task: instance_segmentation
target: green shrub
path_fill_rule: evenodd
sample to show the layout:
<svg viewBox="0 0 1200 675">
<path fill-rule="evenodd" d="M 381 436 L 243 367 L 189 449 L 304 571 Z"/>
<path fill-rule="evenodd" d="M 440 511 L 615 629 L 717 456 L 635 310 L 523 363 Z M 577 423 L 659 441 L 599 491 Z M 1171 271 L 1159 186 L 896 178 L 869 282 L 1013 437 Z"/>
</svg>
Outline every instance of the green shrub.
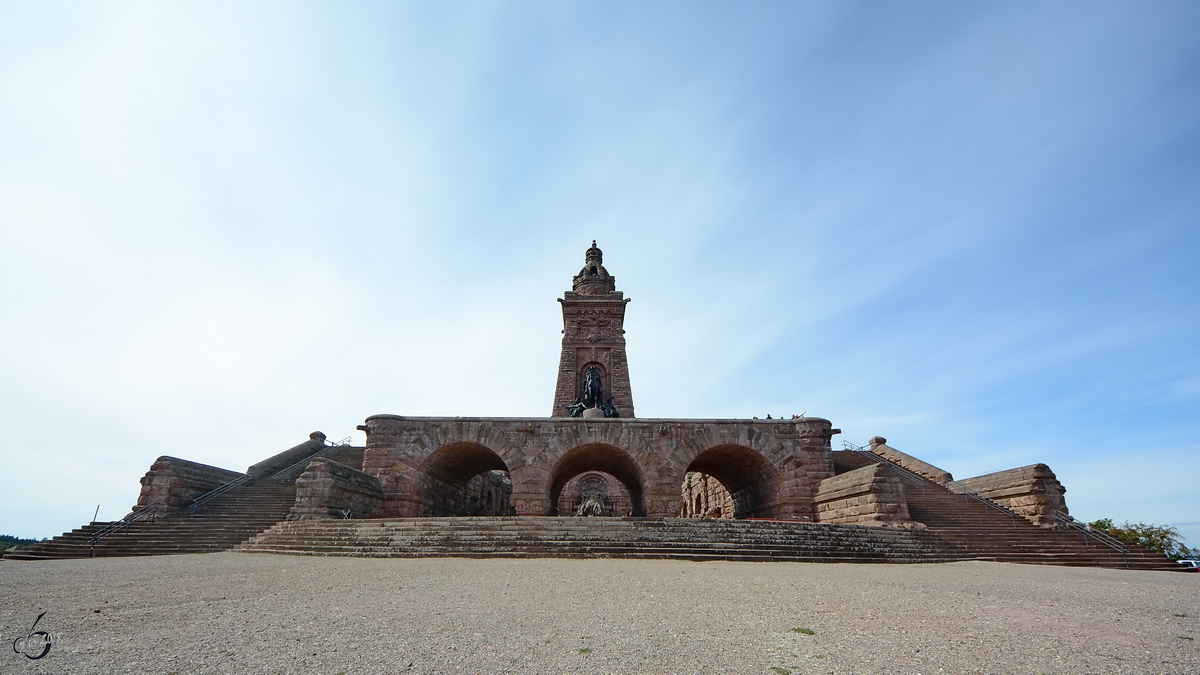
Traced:
<svg viewBox="0 0 1200 675">
<path fill-rule="evenodd" d="M 1176 528 L 1169 526 L 1160 526 L 1141 523 L 1131 523 L 1127 521 L 1118 526 L 1109 518 L 1103 518 L 1086 524 L 1091 528 L 1105 533 L 1124 541 L 1157 551 L 1173 559 L 1190 559 L 1198 553 L 1184 545 Z"/>
</svg>

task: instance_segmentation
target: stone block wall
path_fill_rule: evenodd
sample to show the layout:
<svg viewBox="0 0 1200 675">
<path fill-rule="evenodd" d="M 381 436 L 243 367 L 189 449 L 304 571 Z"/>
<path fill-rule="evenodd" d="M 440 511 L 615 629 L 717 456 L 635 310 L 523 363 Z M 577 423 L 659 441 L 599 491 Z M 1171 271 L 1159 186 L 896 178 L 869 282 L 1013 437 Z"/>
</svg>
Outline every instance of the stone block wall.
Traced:
<svg viewBox="0 0 1200 675">
<path fill-rule="evenodd" d="M 1054 509 L 1068 514 L 1064 496 L 1066 490 L 1046 464 L 1041 463 L 983 475 L 958 481 L 948 486 L 952 490 L 958 485 L 962 485 L 1011 509 L 1037 525 L 1049 527 L 1054 526 L 1048 514 Z"/>
<path fill-rule="evenodd" d="M 886 439 L 877 435 L 869 440 L 869 451 L 874 453 L 910 471 L 943 485 L 953 480 L 951 473 L 886 445 Z"/>
<path fill-rule="evenodd" d="M 679 517 L 690 518 L 717 518 L 732 519 L 735 514 L 734 501 L 727 489 L 713 476 L 699 472 L 688 472 L 682 490 L 683 508 Z"/>
<path fill-rule="evenodd" d="M 383 509 L 383 492 L 379 482 L 375 477 L 325 458 L 317 458 L 310 463 L 305 471 L 296 481 L 296 501 L 288 516 L 288 520 L 317 519 L 340 519 L 346 517 L 345 511 L 353 518 L 366 518 L 379 516 Z"/>
<path fill-rule="evenodd" d="M 135 509 L 154 503 L 170 509 L 177 509 L 189 506 L 194 499 L 244 474 L 237 472 L 163 455 L 157 459 L 141 480 L 142 486 Z"/>
<path fill-rule="evenodd" d="M 822 481 L 816 497 L 817 522 L 830 523 L 912 528 L 924 526 L 913 521 L 909 513 L 902 481 L 891 468 L 883 464 L 872 465 L 847 472 Z"/>
</svg>

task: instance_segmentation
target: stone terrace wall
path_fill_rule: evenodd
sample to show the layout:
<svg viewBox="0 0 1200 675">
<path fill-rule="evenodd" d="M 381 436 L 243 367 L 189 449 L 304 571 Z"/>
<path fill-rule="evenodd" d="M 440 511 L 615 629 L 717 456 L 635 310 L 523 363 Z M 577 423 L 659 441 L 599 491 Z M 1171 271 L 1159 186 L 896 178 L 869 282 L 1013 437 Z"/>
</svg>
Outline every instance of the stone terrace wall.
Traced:
<svg viewBox="0 0 1200 675">
<path fill-rule="evenodd" d="M 244 474 L 237 472 L 163 455 L 157 459 L 141 480 L 142 486 L 136 508 L 155 503 L 167 508 L 179 508 L 189 506 L 192 500 Z"/>
<path fill-rule="evenodd" d="M 913 527 L 920 524 L 914 523 L 909 513 L 902 481 L 889 466 L 879 463 L 853 470 L 822 481 L 816 497 L 818 522 L 895 527 Z"/>
<path fill-rule="evenodd" d="M 385 493 L 385 516 L 417 516 L 424 502 L 422 476 L 426 460 L 439 451 L 474 452 L 497 457 L 510 472 L 513 486 L 512 505 L 518 515 L 548 515 L 554 510 L 551 495 L 554 482 L 588 470 L 606 471 L 642 490 L 640 496 L 631 491 L 631 498 L 640 499 L 647 516 L 676 517 L 682 510 L 681 488 L 692 461 L 706 451 L 734 447 L 743 448 L 761 458 L 770 471 L 758 496 L 756 516 L 793 519 L 815 519 L 814 498 L 819 482 L 833 475 L 830 438 L 834 431 L 827 419 L 811 418 L 776 420 L 582 419 L 572 418 L 418 418 L 376 414 L 359 428 L 367 432 L 367 447 L 362 470 L 378 477 Z"/>
<path fill-rule="evenodd" d="M 383 493 L 378 480 L 372 476 L 325 458 L 317 458 L 310 463 L 305 471 L 296 481 L 296 501 L 288 516 L 288 520 L 344 518 L 343 511 L 349 511 L 352 518 L 363 518 L 381 515 L 383 507 Z"/>
<path fill-rule="evenodd" d="M 1010 508 L 1039 526 L 1054 526 L 1048 515 L 1054 509 L 1068 514 L 1064 496 L 1066 490 L 1046 464 L 1040 463 L 961 480 L 956 482 Z"/>
</svg>

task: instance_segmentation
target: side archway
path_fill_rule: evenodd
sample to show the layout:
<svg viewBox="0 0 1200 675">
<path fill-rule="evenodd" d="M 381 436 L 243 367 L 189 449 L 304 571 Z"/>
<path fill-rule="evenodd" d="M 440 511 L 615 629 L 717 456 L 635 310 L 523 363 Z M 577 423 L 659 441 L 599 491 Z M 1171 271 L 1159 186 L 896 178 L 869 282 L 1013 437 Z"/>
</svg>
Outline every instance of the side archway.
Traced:
<svg viewBox="0 0 1200 675">
<path fill-rule="evenodd" d="M 759 453 L 743 446 L 730 444 L 712 447 L 697 455 L 689 465 L 681 490 L 684 503 L 683 515 L 693 517 L 720 517 L 727 518 L 772 517 L 776 500 L 777 488 L 774 469 L 769 461 Z"/>
<path fill-rule="evenodd" d="M 501 457 L 488 447 L 476 443 L 462 442 L 443 446 L 428 456 L 418 469 L 416 490 L 417 516 L 508 515 L 512 513 L 511 501 L 512 485 L 508 467 Z"/>
<path fill-rule="evenodd" d="M 571 449 L 559 459 L 550 474 L 549 493 L 551 508 L 550 515 L 571 515 L 560 514 L 558 508 L 559 500 L 564 488 L 572 478 L 588 472 L 599 472 L 610 475 L 621 483 L 628 495 L 632 516 L 645 516 L 645 510 L 643 500 L 643 481 L 640 470 L 632 457 L 618 448 L 604 444 L 588 444 Z"/>
</svg>

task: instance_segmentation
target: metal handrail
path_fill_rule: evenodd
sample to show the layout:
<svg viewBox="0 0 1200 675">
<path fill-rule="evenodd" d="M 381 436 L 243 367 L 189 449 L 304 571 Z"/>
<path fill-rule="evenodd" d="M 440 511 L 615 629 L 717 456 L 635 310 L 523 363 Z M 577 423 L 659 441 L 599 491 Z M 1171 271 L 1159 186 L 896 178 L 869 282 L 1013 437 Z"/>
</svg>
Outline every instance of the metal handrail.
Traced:
<svg viewBox="0 0 1200 675">
<path fill-rule="evenodd" d="M 866 446 L 857 446 L 847 441 L 843 441 L 843 447 L 866 457 L 876 462 L 885 462 L 895 471 L 911 481 L 921 486 L 923 492 L 928 484 L 932 482 L 927 478 L 908 469 L 886 458 L 876 454 L 866 449 Z"/>
<path fill-rule="evenodd" d="M 1058 510 L 1052 510 L 1049 515 L 1055 522 L 1056 530 L 1060 524 L 1068 528 L 1078 530 L 1083 536 L 1086 544 L 1089 536 L 1101 543 L 1121 553 L 1124 561 L 1125 567 L 1129 569 L 1128 552 L 1124 542 L 1101 531 L 1091 528 L 1088 524 L 1079 522 L 1071 516 Z"/>
<path fill-rule="evenodd" d="M 280 478 L 287 477 L 289 473 L 293 472 L 298 468 L 305 466 L 314 459 L 330 454 L 336 449 L 349 446 L 351 442 L 351 437 L 347 437 L 335 443 L 330 443 L 321 450 L 293 464 L 270 475 L 270 478 Z"/>
<path fill-rule="evenodd" d="M 996 502 L 990 498 L 980 493 L 969 488 L 957 481 L 949 481 L 945 487 L 952 492 L 957 492 L 971 498 L 1004 514 L 1010 516 L 1013 528 L 1016 528 L 1017 517 L 1024 518 L 1014 511 Z"/>
<path fill-rule="evenodd" d="M 114 522 L 94 533 L 89 541 L 91 558 L 95 556 L 95 546 L 100 541 L 124 527 L 126 536 L 128 535 L 130 525 L 139 520 L 148 519 L 153 523 L 158 509 L 158 503 L 151 503 L 128 514 L 119 521 Z"/>
<path fill-rule="evenodd" d="M 230 490 L 240 486 L 254 483 L 255 477 L 249 474 L 245 474 L 234 479 L 193 500 L 191 504 L 191 517 L 195 517 L 198 508 L 214 500 Z M 297 462 L 267 476 L 268 479 L 287 477 L 288 473 L 310 462 L 316 458 L 324 456 L 336 449 L 350 445 L 351 437 L 347 437 L 336 443 L 328 443 L 319 451 Z"/>
<path fill-rule="evenodd" d="M 901 475 L 922 486 L 923 492 L 927 485 L 937 484 L 928 478 L 912 471 L 887 458 L 867 450 L 864 446 L 856 446 L 848 441 L 843 441 L 843 447 L 872 459 L 887 463 Z M 961 494 L 1010 517 L 1010 521 L 1013 527 L 1016 527 L 1017 518 L 1022 517 L 1014 511 L 975 491 L 956 481 L 950 481 L 943 486 L 949 491 Z"/>
<path fill-rule="evenodd" d="M 197 508 L 219 497 L 230 490 L 245 484 L 253 483 L 254 477 L 248 474 L 244 474 L 194 499 L 191 504 L 191 517 L 195 517 Z"/>
</svg>

